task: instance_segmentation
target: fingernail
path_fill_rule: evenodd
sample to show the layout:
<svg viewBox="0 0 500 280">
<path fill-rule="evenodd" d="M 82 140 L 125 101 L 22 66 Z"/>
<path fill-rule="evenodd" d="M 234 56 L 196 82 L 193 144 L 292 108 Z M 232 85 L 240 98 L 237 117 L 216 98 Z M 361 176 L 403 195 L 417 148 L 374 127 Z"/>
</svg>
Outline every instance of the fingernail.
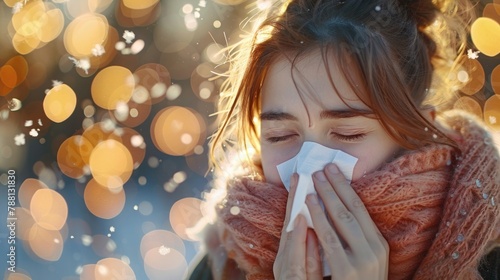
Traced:
<svg viewBox="0 0 500 280">
<path fill-rule="evenodd" d="M 317 204 L 319 203 L 318 200 L 317 196 L 314 194 L 309 194 L 306 199 L 310 202 L 308 203 Z"/>
<path fill-rule="evenodd" d="M 341 172 L 339 171 L 338 167 L 335 164 L 331 164 L 327 166 L 327 170 L 331 173 L 333 174 L 337 174 Z"/>
<path fill-rule="evenodd" d="M 317 171 L 319 172 L 315 172 L 314 175 L 316 179 L 323 182 L 327 180 L 326 179 L 325 174 L 321 171 Z"/>
</svg>

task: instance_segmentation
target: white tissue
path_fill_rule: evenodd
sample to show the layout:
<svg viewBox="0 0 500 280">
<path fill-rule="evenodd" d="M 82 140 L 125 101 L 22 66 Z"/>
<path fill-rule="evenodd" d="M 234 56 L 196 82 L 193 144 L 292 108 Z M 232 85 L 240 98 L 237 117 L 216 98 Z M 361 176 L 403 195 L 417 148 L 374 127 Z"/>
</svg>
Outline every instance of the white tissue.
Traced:
<svg viewBox="0 0 500 280">
<path fill-rule="evenodd" d="M 358 159 L 342 151 L 329 148 L 317 143 L 305 141 L 298 154 L 291 159 L 278 165 L 277 168 L 281 179 L 287 189 L 290 190 L 290 180 L 291 176 L 295 171 L 299 176 L 298 184 L 291 211 L 289 223 L 286 228 L 287 233 L 293 230 L 295 219 L 301 213 L 305 218 L 309 227 L 313 228 L 312 220 L 305 201 L 307 194 L 316 193 L 312 179 L 312 174 L 317 171 L 321 170 L 329 163 L 335 163 L 341 172 L 349 182 L 351 181 L 354 167 Z"/>
</svg>

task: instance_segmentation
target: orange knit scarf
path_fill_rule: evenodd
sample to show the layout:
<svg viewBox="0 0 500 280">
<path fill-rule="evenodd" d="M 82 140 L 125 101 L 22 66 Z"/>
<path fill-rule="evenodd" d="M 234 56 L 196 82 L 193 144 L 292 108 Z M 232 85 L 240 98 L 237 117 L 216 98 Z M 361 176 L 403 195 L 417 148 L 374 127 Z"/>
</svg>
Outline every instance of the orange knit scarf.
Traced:
<svg viewBox="0 0 500 280">
<path fill-rule="evenodd" d="M 366 206 L 372 218 L 390 245 L 389 279 L 480 279 L 477 269 L 480 260 L 500 233 L 500 210 L 497 204 L 500 200 L 500 159 L 489 135 L 481 125 L 460 113 L 447 117 L 447 124 L 463 136 L 458 142 L 460 151 L 441 145 L 430 146 L 419 150 L 407 152 L 390 163 L 351 184 Z M 230 181 L 225 202 L 218 210 L 219 238 L 227 253 L 247 275 L 247 279 L 273 279 L 272 267 L 277 251 L 286 208 L 287 192 L 284 188 L 246 178 Z M 239 213 L 235 212 L 233 207 L 238 207 Z"/>
</svg>

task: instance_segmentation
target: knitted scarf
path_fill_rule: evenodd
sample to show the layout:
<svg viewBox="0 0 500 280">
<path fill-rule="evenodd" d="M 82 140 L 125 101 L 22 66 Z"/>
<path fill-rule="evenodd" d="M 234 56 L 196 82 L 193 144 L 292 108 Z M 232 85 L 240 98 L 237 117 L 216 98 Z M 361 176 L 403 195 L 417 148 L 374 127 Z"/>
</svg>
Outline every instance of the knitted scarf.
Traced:
<svg viewBox="0 0 500 280">
<path fill-rule="evenodd" d="M 470 116 L 455 112 L 446 118 L 446 123 L 461 135 L 457 142 L 459 150 L 443 145 L 428 146 L 419 150 L 409 151 L 379 169 L 357 180 L 351 184 L 367 208 L 373 220 L 390 245 L 389 266 L 389 279 L 480 279 L 477 269 L 482 256 L 498 242 L 500 233 L 500 210 L 498 206 L 500 187 L 500 157 L 487 130 Z M 288 192 L 283 188 L 268 183 L 247 178 L 238 178 L 229 183 L 226 198 L 218 210 L 218 226 L 219 238 L 227 253 L 227 257 L 236 261 L 238 267 L 246 273 L 247 279 L 273 279 L 272 268 L 277 252 L 284 219 Z"/>
</svg>

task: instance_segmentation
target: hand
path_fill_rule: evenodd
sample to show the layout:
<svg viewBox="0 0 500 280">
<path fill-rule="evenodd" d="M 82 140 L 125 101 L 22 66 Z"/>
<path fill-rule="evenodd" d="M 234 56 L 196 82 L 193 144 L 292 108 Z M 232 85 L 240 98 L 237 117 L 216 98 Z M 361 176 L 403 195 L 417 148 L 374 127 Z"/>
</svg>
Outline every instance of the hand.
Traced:
<svg viewBox="0 0 500 280">
<path fill-rule="evenodd" d="M 274 279 L 280 279 L 293 280 L 306 279 L 310 280 L 323 279 L 322 274 L 322 268 L 321 259 L 319 253 L 319 245 L 318 240 L 312 229 L 308 229 L 306 221 L 302 215 L 298 215 L 295 221 L 294 230 L 290 232 L 285 231 L 290 219 L 290 214 L 297 185 L 298 178 L 298 174 L 293 174 L 291 179 L 290 190 L 287 203 L 285 219 L 280 241 L 279 248 L 273 267 Z"/>
<path fill-rule="evenodd" d="M 330 224 L 324 211 L 318 202 L 317 195 L 308 195 L 306 202 L 309 209 L 316 234 L 332 273 L 332 279 L 387 279 L 389 246 L 370 217 L 363 203 L 334 164 L 328 164 L 324 171 L 318 171 L 313 176 L 313 181 L 317 192 L 325 206 L 326 212 L 332 223 Z"/>
</svg>

